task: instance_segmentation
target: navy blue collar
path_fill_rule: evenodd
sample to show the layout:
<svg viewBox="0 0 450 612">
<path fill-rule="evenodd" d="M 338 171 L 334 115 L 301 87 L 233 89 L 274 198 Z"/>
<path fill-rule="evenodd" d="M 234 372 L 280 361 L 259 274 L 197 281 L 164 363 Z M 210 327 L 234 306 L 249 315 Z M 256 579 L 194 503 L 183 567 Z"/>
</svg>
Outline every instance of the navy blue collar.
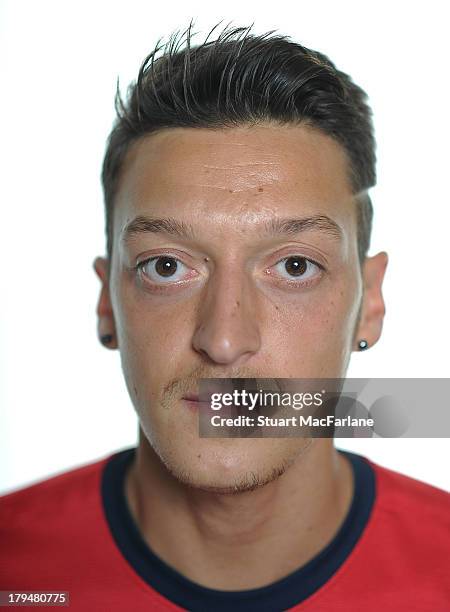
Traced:
<svg viewBox="0 0 450 612">
<path fill-rule="evenodd" d="M 154 554 L 142 537 L 130 512 L 124 491 L 125 475 L 134 457 L 136 449 L 130 448 L 114 454 L 106 463 L 102 476 L 101 492 L 105 515 L 114 539 L 122 554 L 140 577 L 150 586 L 172 602 L 190 611 L 200 611 L 213 610 L 217 612 L 277 612 L 290 608 L 302 602 L 318 590 L 331 578 L 350 555 L 366 526 L 375 500 L 375 478 L 372 466 L 361 456 L 343 451 L 339 451 L 347 457 L 351 464 L 354 476 L 354 495 L 347 517 L 333 540 L 318 554 L 305 565 L 284 578 L 264 587 L 241 591 L 222 591 L 203 587 L 188 579 L 172 568 Z"/>
</svg>

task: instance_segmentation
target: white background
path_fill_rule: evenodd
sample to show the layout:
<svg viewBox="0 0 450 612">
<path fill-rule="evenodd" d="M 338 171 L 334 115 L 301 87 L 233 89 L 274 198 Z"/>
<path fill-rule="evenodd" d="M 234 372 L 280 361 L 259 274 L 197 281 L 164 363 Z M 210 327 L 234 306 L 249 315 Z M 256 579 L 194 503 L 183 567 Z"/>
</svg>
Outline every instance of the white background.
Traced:
<svg viewBox="0 0 450 612">
<path fill-rule="evenodd" d="M 0 434 L 0 492 L 5 492 L 136 443 L 137 421 L 123 381 L 118 352 L 104 350 L 97 341 L 95 311 L 99 285 L 91 265 L 96 254 L 104 254 L 103 205 L 99 176 L 105 142 L 113 120 L 113 98 L 118 75 L 124 87 L 135 76 L 141 61 L 160 37 L 187 26 L 191 17 L 196 18 L 196 30 L 204 36 L 219 20 L 245 26 L 254 22 L 255 33 L 275 29 L 305 45 L 322 51 L 368 92 L 374 113 L 378 147 L 378 185 L 372 192 L 376 215 L 371 254 L 385 248 L 391 257 L 385 286 L 387 313 L 383 337 L 369 352 L 355 355 L 348 375 L 356 377 L 448 377 L 450 373 L 449 291 L 450 201 L 448 193 L 449 155 L 448 21 L 445 1 L 372 3 L 363 1 L 266 3 L 252 0 L 223 2 L 223 13 L 210 2 L 28 1 L 9 0 L 0 4 L 1 120 L 1 273 Z M 449 488 L 449 444 L 445 438 L 342 441 L 341 446 L 361 453 L 383 465 L 444 488 Z"/>
</svg>

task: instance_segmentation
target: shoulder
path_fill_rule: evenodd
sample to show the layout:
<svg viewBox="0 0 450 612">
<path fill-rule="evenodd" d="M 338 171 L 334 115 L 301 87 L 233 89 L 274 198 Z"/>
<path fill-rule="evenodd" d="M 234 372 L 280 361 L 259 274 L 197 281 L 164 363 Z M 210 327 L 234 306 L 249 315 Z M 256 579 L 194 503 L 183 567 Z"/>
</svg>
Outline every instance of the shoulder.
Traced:
<svg viewBox="0 0 450 612">
<path fill-rule="evenodd" d="M 380 505 L 391 511 L 396 511 L 400 513 L 404 510 L 411 512 L 418 511 L 425 513 L 431 518 L 449 520 L 450 500 L 450 494 L 444 490 L 434 486 L 379 465 L 367 459 L 375 472 L 377 488 L 380 495 Z"/>
<path fill-rule="evenodd" d="M 102 469 L 112 455 L 108 455 L 97 460 L 81 465 L 9 493 L 0 496 L 0 529 L 9 530 L 15 526 L 28 526 L 31 518 L 34 523 L 45 517 L 46 523 L 52 515 L 56 518 L 65 514 L 83 510 L 83 505 L 88 504 L 99 492 Z"/>
<path fill-rule="evenodd" d="M 108 568 L 108 561 L 116 552 L 106 523 L 102 501 L 102 477 L 105 465 L 115 453 L 68 470 L 0 497 L 0 564 L 3 582 L 13 589 L 27 585 L 27 590 L 39 590 L 52 588 L 52 584 L 72 584 L 74 591 L 82 589 L 80 580 L 89 585 L 89 578 L 95 566 L 103 564 Z"/>
<path fill-rule="evenodd" d="M 376 500 L 373 513 L 377 519 L 377 523 L 388 533 L 391 540 L 398 543 L 404 542 L 408 544 L 408 548 L 415 546 L 425 554 L 427 550 L 447 554 L 450 550 L 450 494 L 444 490 L 379 465 L 367 459 L 375 474 Z"/>
</svg>

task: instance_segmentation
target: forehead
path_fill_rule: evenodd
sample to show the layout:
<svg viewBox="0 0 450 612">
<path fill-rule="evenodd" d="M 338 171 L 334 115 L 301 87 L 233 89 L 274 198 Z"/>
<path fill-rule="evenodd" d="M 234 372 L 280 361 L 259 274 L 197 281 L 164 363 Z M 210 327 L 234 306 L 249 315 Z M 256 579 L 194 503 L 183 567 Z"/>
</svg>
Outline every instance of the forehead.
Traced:
<svg viewBox="0 0 450 612">
<path fill-rule="evenodd" d="M 115 204 L 114 223 L 116 233 L 136 215 L 149 213 L 180 218 L 197 216 L 201 220 L 213 216 L 217 219 L 234 219 L 252 223 L 259 217 L 277 217 L 321 212 L 332 216 L 344 224 L 353 215 L 351 203 L 352 198 L 347 157 L 342 147 L 330 137 L 307 125 L 268 125 L 263 125 L 222 129 L 184 128 L 172 128 L 144 137 L 132 145 L 125 160 Z"/>
</svg>

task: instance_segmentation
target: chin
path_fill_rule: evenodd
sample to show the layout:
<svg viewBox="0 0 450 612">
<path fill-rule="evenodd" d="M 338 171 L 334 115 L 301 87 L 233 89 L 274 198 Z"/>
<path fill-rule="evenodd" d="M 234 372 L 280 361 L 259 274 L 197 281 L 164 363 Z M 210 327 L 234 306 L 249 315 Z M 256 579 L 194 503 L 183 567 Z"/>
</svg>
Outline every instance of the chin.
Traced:
<svg viewBox="0 0 450 612">
<path fill-rule="evenodd" d="M 301 452 L 300 446 L 305 447 L 304 442 L 299 444 L 299 440 L 293 445 L 292 440 L 242 439 L 198 439 L 196 444 L 187 446 L 182 445 L 165 449 L 159 449 L 158 455 L 172 476 L 184 485 L 211 493 L 234 494 L 258 489 L 278 479 L 294 461 Z"/>
</svg>

